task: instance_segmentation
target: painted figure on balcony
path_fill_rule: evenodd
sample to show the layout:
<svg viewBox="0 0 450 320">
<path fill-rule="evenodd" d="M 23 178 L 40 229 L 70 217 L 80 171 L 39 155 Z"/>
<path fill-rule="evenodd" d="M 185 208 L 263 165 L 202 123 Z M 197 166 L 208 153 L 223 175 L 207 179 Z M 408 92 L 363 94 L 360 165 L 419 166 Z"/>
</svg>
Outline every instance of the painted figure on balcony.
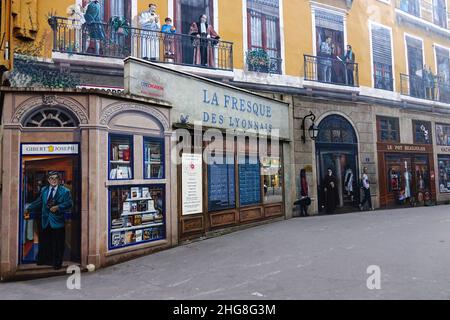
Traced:
<svg viewBox="0 0 450 320">
<path fill-rule="evenodd" d="M 140 43 L 141 47 L 141 58 L 148 60 L 149 59 L 153 61 L 158 61 L 160 53 L 159 52 L 159 32 L 161 28 L 160 23 L 160 18 L 156 11 L 157 9 L 157 5 L 152 3 L 147 11 L 142 12 L 139 17 L 139 24 L 142 30 L 141 35 L 141 39 Z M 157 32 L 150 32 L 155 31 Z"/>
<path fill-rule="evenodd" d="M 198 22 L 193 22 L 191 25 L 189 34 L 197 38 L 193 40 L 194 54 L 194 59 L 193 63 L 196 65 L 206 66 L 214 68 L 215 66 L 215 58 L 214 51 L 220 37 L 214 29 L 209 23 L 206 15 L 201 15 Z"/>
<path fill-rule="evenodd" d="M 87 6 L 84 16 L 85 22 L 86 20 L 85 27 L 87 31 L 88 35 L 86 42 L 86 46 L 85 51 L 87 52 L 90 46 L 91 40 L 95 40 L 95 54 L 100 55 L 100 42 L 104 40 L 106 37 L 104 29 L 103 22 L 100 15 L 102 9 L 100 4 L 98 0 L 91 0 Z"/>
<path fill-rule="evenodd" d="M 80 52 L 82 49 L 83 30 L 83 26 L 86 22 L 84 16 L 84 10 L 81 5 L 73 4 L 68 7 L 67 10 L 68 19 L 72 28 L 74 29 L 75 37 L 72 48 L 71 48 L 73 52 Z"/>
<path fill-rule="evenodd" d="M 165 60 L 171 60 L 174 58 L 175 54 L 175 38 L 174 34 L 176 33 L 176 29 L 172 24 L 172 19 L 168 17 L 165 19 L 165 23 L 162 27 L 161 31 L 164 35 L 164 50 Z"/>
<path fill-rule="evenodd" d="M 319 62 L 321 73 L 319 80 L 325 82 L 330 83 L 331 81 L 332 67 L 332 50 L 331 37 L 327 37 L 325 41 L 321 43 L 320 48 L 320 55 Z"/>
<path fill-rule="evenodd" d="M 346 70 L 346 83 L 349 85 L 354 86 L 354 77 L 355 65 L 356 57 L 354 53 L 351 45 L 347 45 L 347 49 L 343 60 L 345 62 Z"/>
</svg>

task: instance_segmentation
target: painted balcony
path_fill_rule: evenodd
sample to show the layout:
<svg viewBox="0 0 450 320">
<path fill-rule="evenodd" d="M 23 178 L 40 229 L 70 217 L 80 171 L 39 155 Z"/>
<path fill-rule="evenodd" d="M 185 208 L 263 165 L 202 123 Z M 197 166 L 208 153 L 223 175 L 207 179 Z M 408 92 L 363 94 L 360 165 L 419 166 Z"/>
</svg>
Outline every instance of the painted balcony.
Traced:
<svg viewBox="0 0 450 320">
<path fill-rule="evenodd" d="M 412 75 L 400 74 L 401 84 L 401 94 L 405 96 L 421 99 L 440 102 L 445 103 L 450 103 L 450 83 L 441 79 L 437 77 L 423 77 L 416 75 Z"/>
<path fill-rule="evenodd" d="M 71 55 L 90 56 L 123 59 L 129 56 L 148 60 L 153 62 L 187 66 L 216 70 L 233 71 L 233 43 L 215 39 L 202 39 L 188 35 L 163 33 L 159 31 L 152 31 L 126 26 L 119 27 L 105 23 L 99 23 L 94 29 L 102 34 L 100 41 L 93 38 L 91 30 L 77 20 L 54 16 L 49 19 L 49 23 L 53 31 L 53 52 L 63 53 Z"/>
<path fill-rule="evenodd" d="M 351 87 L 359 87 L 359 78 L 358 63 L 346 63 L 341 60 L 326 57 L 318 56 L 304 55 L 304 80 L 323 83 Z"/>
</svg>

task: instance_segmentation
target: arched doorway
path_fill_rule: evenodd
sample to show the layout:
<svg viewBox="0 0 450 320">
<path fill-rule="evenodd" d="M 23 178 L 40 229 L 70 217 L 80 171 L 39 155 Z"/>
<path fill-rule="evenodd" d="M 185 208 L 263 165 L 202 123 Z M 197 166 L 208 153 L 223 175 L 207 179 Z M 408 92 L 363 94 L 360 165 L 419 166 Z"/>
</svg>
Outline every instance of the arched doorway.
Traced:
<svg viewBox="0 0 450 320">
<path fill-rule="evenodd" d="M 66 210 L 57 213 L 64 216 L 64 232 L 61 236 L 64 242 L 63 262 L 67 265 L 81 262 L 81 178 L 80 145 L 78 133 L 67 133 L 71 131 L 77 132 L 81 122 L 72 111 L 59 105 L 51 106 L 42 105 L 25 117 L 22 122 L 23 130 L 20 157 L 21 161 L 20 182 L 21 189 L 20 200 L 21 208 L 19 234 L 20 243 L 19 252 L 19 264 L 33 264 L 38 263 L 39 250 L 49 250 L 49 244 L 42 240 L 49 236 L 45 231 L 46 227 L 42 225 L 42 202 L 38 203 L 49 185 L 49 174 L 57 172 L 59 184 L 69 191 L 72 202 L 72 206 Z M 31 207 L 30 213 L 26 218 L 24 212 Z M 42 135 L 37 135 L 37 128 Z"/>
<path fill-rule="evenodd" d="M 356 134 L 354 129 L 350 122 L 340 115 L 330 115 L 323 119 L 319 125 L 319 134 L 316 140 L 316 160 L 318 184 L 318 194 L 319 212 L 324 211 L 325 203 L 325 197 L 322 184 L 327 172 L 328 167 L 332 169 L 337 180 L 338 187 L 337 212 L 347 212 L 354 211 L 357 206 L 359 199 L 359 194 L 358 183 L 359 179 L 358 158 L 358 143 Z"/>
</svg>

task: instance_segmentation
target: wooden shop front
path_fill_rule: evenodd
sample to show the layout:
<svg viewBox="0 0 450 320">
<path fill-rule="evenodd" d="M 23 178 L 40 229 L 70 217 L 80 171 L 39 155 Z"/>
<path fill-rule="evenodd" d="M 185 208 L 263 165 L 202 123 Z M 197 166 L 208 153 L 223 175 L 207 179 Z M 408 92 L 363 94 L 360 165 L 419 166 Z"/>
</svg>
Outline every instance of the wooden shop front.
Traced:
<svg viewBox="0 0 450 320">
<path fill-rule="evenodd" d="M 421 145 L 377 143 L 378 153 L 379 182 L 380 190 L 380 207 L 393 207 L 413 205 L 430 205 L 436 201 L 436 190 L 433 145 Z"/>
<path fill-rule="evenodd" d="M 178 195 L 179 236 L 181 241 L 203 237 L 216 231 L 220 232 L 224 229 L 285 217 L 285 186 L 282 143 L 278 145 L 279 154 L 271 154 L 271 146 L 269 142 L 267 155 L 260 157 L 260 152 L 264 144 L 254 136 L 241 144 L 236 136 L 230 136 L 228 142 L 223 143 L 223 148 L 217 147 L 211 156 L 206 155 L 202 162 L 203 155 L 208 146 L 207 142 L 203 144 L 203 153 L 183 153 L 182 162 L 177 169 Z M 200 190 L 201 200 L 197 202 L 199 208 L 193 209 L 189 194 L 193 188 L 189 184 L 189 172 L 195 169 L 198 165 L 199 171 L 194 189 Z"/>
</svg>

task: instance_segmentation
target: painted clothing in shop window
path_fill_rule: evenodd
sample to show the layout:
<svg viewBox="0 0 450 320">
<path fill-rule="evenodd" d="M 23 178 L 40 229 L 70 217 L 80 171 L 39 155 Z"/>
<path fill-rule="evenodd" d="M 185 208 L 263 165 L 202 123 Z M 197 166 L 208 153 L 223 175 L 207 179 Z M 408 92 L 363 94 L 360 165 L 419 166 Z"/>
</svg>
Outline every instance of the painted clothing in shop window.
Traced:
<svg viewBox="0 0 450 320">
<path fill-rule="evenodd" d="M 345 185 L 345 189 L 349 195 L 350 194 L 353 193 L 353 186 L 354 178 L 353 171 L 350 169 L 348 169 L 345 174 L 345 179 L 344 181 Z"/>
<path fill-rule="evenodd" d="M 411 191 L 411 172 L 410 174 L 407 170 L 404 174 L 405 184 L 405 198 L 410 198 L 412 196 Z"/>
</svg>

